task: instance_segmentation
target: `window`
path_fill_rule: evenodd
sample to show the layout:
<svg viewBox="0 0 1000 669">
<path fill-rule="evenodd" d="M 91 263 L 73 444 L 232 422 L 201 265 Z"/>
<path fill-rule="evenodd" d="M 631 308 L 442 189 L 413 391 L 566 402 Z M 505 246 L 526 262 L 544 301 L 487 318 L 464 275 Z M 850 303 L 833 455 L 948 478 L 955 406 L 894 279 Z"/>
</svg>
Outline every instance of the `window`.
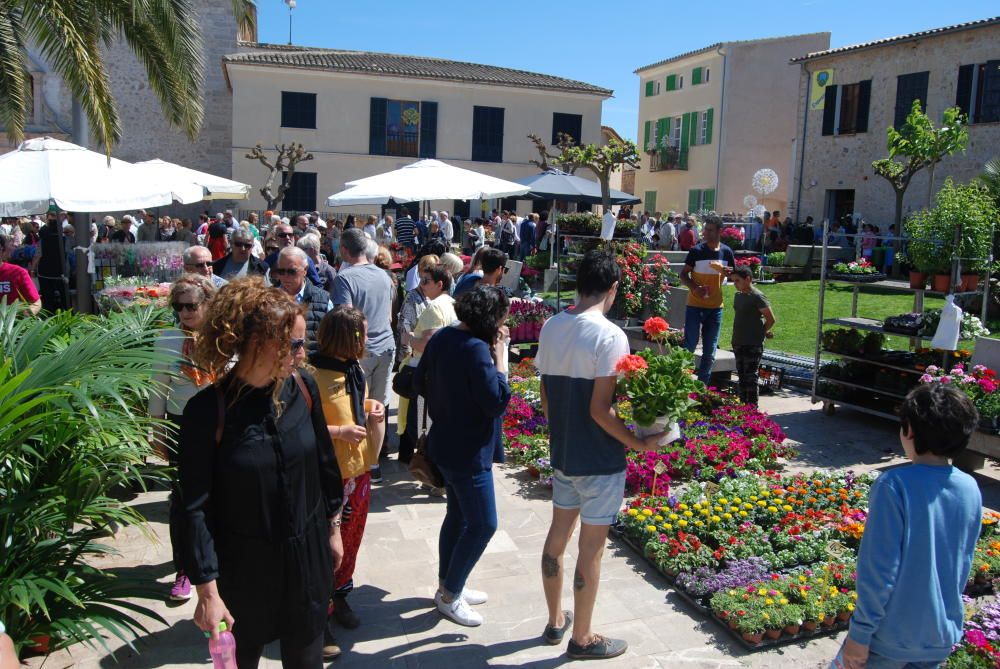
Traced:
<svg viewBox="0 0 1000 669">
<path fill-rule="evenodd" d="M 672 119 L 672 126 L 670 134 L 670 146 L 677 148 L 681 145 L 681 141 L 682 123 L 683 125 L 682 117 L 676 117 Z"/>
<path fill-rule="evenodd" d="M 317 193 L 317 173 L 301 172 L 295 172 L 292 176 L 289 188 L 286 192 L 282 204 L 282 211 L 310 212 L 316 209 Z"/>
<path fill-rule="evenodd" d="M 703 84 L 703 75 L 705 68 L 701 67 L 697 67 L 692 69 L 692 77 L 691 82 L 693 86 Z"/>
<path fill-rule="evenodd" d="M 574 140 L 577 145 L 582 144 L 582 115 L 578 114 L 553 113 L 552 145 L 558 145 L 558 137 L 560 133 L 568 135 Z"/>
<path fill-rule="evenodd" d="M 677 88 L 678 90 L 683 88 L 684 83 L 684 79 L 683 75 L 678 75 L 677 84 Z"/>
<path fill-rule="evenodd" d="M 983 64 L 972 64 L 960 66 L 959 72 L 956 104 L 968 118 L 970 123 L 983 123 L 1000 121 L 1000 60 L 993 60 Z"/>
<path fill-rule="evenodd" d="M 911 110 L 914 101 L 920 100 L 922 110 L 926 110 L 929 72 L 926 71 L 897 76 L 897 87 L 893 126 L 897 128 L 902 126 Z"/>
<path fill-rule="evenodd" d="M 656 211 L 656 207 L 657 191 L 653 190 L 651 191 L 645 191 L 643 199 L 643 203 L 644 211 L 652 213 Z"/>
<path fill-rule="evenodd" d="M 711 144 L 713 127 L 713 115 L 714 110 L 712 108 L 699 112 L 695 112 L 695 133 L 692 139 L 692 144 L 699 145 Z"/>
<path fill-rule="evenodd" d="M 703 76 L 702 83 L 709 83 L 710 79 L 710 69 L 709 67 L 705 67 L 703 71 Z"/>
<path fill-rule="evenodd" d="M 435 158 L 436 152 L 437 102 L 392 100 L 383 98 L 371 98 L 369 150 L 370 155 L 384 155 L 408 157 Z"/>
<path fill-rule="evenodd" d="M 702 211 L 710 211 L 714 210 L 715 204 L 715 189 L 693 189 L 689 190 L 688 209 L 689 214 Z"/>
<path fill-rule="evenodd" d="M 866 80 L 854 84 L 844 85 L 830 85 L 826 87 L 823 114 L 822 135 L 836 135 L 860 133 L 867 133 L 871 90 L 871 80 Z"/>
<path fill-rule="evenodd" d="M 677 90 L 682 87 L 682 79 L 678 76 L 680 75 L 672 74 L 667 76 L 665 81 L 666 87 L 666 91 L 670 91 Z"/>
<path fill-rule="evenodd" d="M 504 108 L 474 106 L 472 149 L 471 159 L 475 161 L 490 162 L 502 162 L 503 158 Z"/>
<path fill-rule="evenodd" d="M 648 97 L 660 94 L 660 82 L 655 80 L 650 80 L 645 83 L 645 96 Z"/>
<path fill-rule="evenodd" d="M 316 129 L 316 94 L 312 93 L 290 92 L 282 91 L 281 98 L 281 127 L 292 128 Z"/>
</svg>

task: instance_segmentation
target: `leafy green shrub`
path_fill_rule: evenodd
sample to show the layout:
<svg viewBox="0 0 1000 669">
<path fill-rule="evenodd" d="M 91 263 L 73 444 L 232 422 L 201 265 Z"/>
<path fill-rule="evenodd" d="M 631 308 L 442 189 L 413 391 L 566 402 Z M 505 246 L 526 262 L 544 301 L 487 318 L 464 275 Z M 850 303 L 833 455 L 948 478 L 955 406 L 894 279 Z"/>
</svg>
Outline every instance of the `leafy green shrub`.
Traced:
<svg viewBox="0 0 1000 669">
<path fill-rule="evenodd" d="M 767 266 L 784 266 L 786 259 L 786 252 L 773 252 L 766 255 L 766 262 Z"/>
</svg>

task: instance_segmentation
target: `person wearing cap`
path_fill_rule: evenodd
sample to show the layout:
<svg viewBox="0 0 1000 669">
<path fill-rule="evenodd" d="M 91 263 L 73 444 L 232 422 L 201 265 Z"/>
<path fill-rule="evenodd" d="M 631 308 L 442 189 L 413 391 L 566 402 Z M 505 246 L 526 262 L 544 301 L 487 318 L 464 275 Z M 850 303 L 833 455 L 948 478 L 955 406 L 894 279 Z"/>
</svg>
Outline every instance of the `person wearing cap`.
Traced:
<svg viewBox="0 0 1000 669">
<path fill-rule="evenodd" d="M 142 222 L 137 231 L 136 237 L 138 242 L 152 242 L 159 241 L 159 235 L 160 227 L 159 222 L 155 216 L 144 210 L 140 210 L 138 215 Z"/>
<path fill-rule="evenodd" d="M 133 226 L 133 220 L 132 216 L 127 214 L 122 217 L 118 230 L 111 235 L 111 241 L 117 243 L 132 244 L 136 243 L 136 235 L 132 232 Z"/>
</svg>

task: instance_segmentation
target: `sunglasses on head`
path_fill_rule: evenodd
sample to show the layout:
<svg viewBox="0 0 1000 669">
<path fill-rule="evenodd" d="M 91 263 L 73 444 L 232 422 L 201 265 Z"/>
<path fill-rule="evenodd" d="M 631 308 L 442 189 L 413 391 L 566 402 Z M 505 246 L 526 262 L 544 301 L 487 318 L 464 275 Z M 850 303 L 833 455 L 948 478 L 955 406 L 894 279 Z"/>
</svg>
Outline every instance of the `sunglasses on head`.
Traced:
<svg viewBox="0 0 1000 669">
<path fill-rule="evenodd" d="M 179 313 L 183 311 L 193 312 L 197 310 L 202 303 L 201 302 L 191 303 L 172 302 L 171 305 L 172 309 L 176 312 Z"/>
<path fill-rule="evenodd" d="M 275 268 L 271 270 L 272 274 L 276 276 L 294 276 L 300 271 L 296 268 Z"/>
<path fill-rule="evenodd" d="M 291 340 L 290 345 L 290 352 L 294 354 L 303 349 L 305 345 L 306 341 L 304 338 L 297 338 Z"/>
<path fill-rule="evenodd" d="M 213 265 L 209 260 L 205 262 L 197 263 L 185 263 L 185 267 L 203 268 L 207 268 Z"/>
<path fill-rule="evenodd" d="M 242 249 L 252 249 L 253 245 L 252 243 L 240 242 L 235 242 L 233 245 Z"/>
</svg>

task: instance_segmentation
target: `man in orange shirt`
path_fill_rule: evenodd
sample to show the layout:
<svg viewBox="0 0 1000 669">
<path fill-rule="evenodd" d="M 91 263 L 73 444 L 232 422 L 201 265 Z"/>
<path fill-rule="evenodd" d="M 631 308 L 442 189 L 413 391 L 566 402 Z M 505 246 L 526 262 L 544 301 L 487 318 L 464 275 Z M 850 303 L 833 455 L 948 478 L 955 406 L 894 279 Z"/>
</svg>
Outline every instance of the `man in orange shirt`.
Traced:
<svg viewBox="0 0 1000 669">
<path fill-rule="evenodd" d="M 735 257 L 732 250 L 719 240 L 723 221 L 716 215 L 710 215 L 705 218 L 703 229 L 703 241 L 690 249 L 680 276 L 682 282 L 689 290 L 685 320 L 685 348 L 694 353 L 700 337 L 702 341 L 702 352 L 697 377 L 707 385 L 710 379 L 722 322 L 723 298 L 721 290 L 722 283 L 735 267 Z"/>
</svg>

